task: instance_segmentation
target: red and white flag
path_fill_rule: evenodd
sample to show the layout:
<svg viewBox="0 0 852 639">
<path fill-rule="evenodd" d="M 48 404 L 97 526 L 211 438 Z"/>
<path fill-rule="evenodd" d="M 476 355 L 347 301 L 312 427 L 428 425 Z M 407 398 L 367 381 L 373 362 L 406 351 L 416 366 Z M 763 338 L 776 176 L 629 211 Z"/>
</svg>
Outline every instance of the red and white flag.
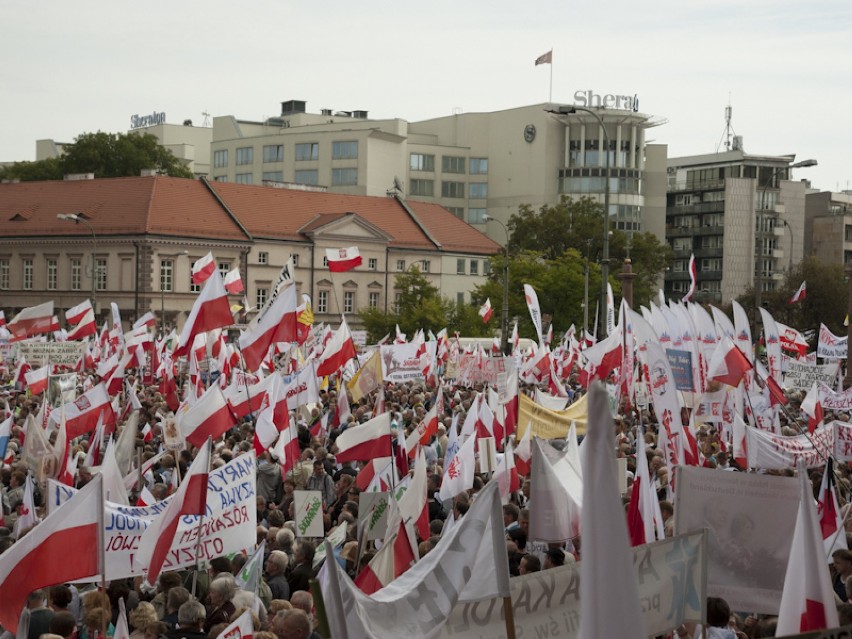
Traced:
<svg viewBox="0 0 852 639">
<path fill-rule="evenodd" d="M 208 481 L 210 461 L 210 443 L 205 441 L 171 501 L 162 513 L 153 520 L 140 539 L 137 552 L 133 559 L 135 565 L 146 572 L 145 579 L 149 585 L 154 586 L 164 565 L 173 542 L 181 516 L 203 515 L 206 509 Z"/>
<path fill-rule="evenodd" d="M 505 452 L 502 459 L 498 462 L 498 466 L 493 479 L 498 483 L 501 496 L 501 501 L 505 504 L 509 502 L 511 493 L 516 492 L 520 489 L 520 480 L 515 463 L 515 458 L 511 439 L 506 444 Z"/>
<path fill-rule="evenodd" d="M 52 330 L 53 322 L 54 310 L 53 300 L 39 305 L 25 308 L 19 312 L 11 322 L 9 322 L 6 328 L 12 335 L 13 340 L 20 340 L 40 334 L 48 333 Z"/>
<path fill-rule="evenodd" d="M 797 519 L 790 550 L 775 636 L 785 636 L 838 627 L 839 623 L 832 583 L 824 553 L 824 545 L 816 510 L 811 484 L 804 464 L 800 461 L 798 467 L 801 492 Z"/>
<path fill-rule="evenodd" d="M 134 322 L 133 327 L 134 329 L 138 329 L 142 327 L 151 327 L 156 325 L 157 319 L 153 312 L 149 311 L 140 317 Z"/>
<path fill-rule="evenodd" d="M 153 431 L 150 423 L 146 423 L 140 431 L 144 442 L 150 442 L 153 438 Z"/>
<path fill-rule="evenodd" d="M 139 507 L 144 507 L 153 505 L 157 500 L 146 486 L 143 486 L 141 491 L 137 499 L 136 506 Z"/>
<path fill-rule="evenodd" d="M 487 298 L 484 303 L 479 310 L 479 314 L 482 318 L 483 323 L 487 323 L 490 319 L 493 313 L 493 309 L 489 298 Z"/>
<path fill-rule="evenodd" d="M 540 306 L 537 295 L 533 287 L 527 284 L 523 284 L 525 298 L 531 318 L 536 329 L 540 345 L 543 344 L 542 322 Z"/>
<path fill-rule="evenodd" d="M 75 325 L 79 324 L 88 311 L 93 311 L 92 302 L 88 299 L 83 302 L 65 311 L 65 315 L 66 321 L 70 324 Z"/>
<path fill-rule="evenodd" d="M 272 344 L 282 342 L 297 342 L 297 305 L 296 286 L 288 283 L 274 300 L 271 305 L 256 324 L 251 325 L 239 338 L 240 349 L 248 371 L 257 371 Z"/>
<path fill-rule="evenodd" d="M 340 326 L 334 333 L 333 337 L 328 343 L 320 358 L 316 373 L 317 377 L 324 377 L 335 373 L 340 369 L 344 367 L 348 361 L 356 357 L 356 351 L 354 343 L 344 316 Z"/>
<path fill-rule="evenodd" d="M 659 503 L 654 486 L 651 482 L 644 442 L 644 431 L 640 428 L 637 439 L 636 470 L 628 511 L 628 530 L 632 547 L 652 542 L 658 539 L 663 539 L 665 535 Z"/>
<path fill-rule="evenodd" d="M 790 299 L 788 304 L 794 304 L 803 300 L 806 298 L 806 281 L 803 281 L 800 286 Z"/>
<path fill-rule="evenodd" d="M 252 610 L 246 609 L 241 615 L 227 626 L 215 639 L 252 639 L 254 630 L 252 618 Z"/>
<path fill-rule="evenodd" d="M 96 577 L 102 573 L 100 543 L 103 520 L 102 479 L 96 475 L 90 482 L 37 526 L 0 556 L 0 622 L 7 631 L 15 633 L 20 615 L 29 593 L 35 590 L 71 581 Z M 79 552 L 69 552 L 69 549 L 86 549 Z"/>
<path fill-rule="evenodd" d="M 214 384 L 190 407 L 182 408 L 176 416 L 177 424 L 186 440 L 195 447 L 200 447 L 210 436 L 215 440 L 235 425 L 236 421 L 224 396 L 220 387 Z"/>
<path fill-rule="evenodd" d="M 724 336 L 717 344 L 715 351 L 708 367 L 708 378 L 736 388 L 747 372 L 753 368 L 748 359 L 729 337 Z"/>
<path fill-rule="evenodd" d="M 97 327 L 94 310 L 90 309 L 84 313 L 77 324 L 67 333 L 67 341 L 79 340 L 89 336 L 97 335 Z"/>
<path fill-rule="evenodd" d="M 40 368 L 31 370 L 25 373 L 25 380 L 27 388 L 32 395 L 38 395 L 42 393 L 46 390 L 48 384 L 49 370 L 49 365 L 45 365 Z"/>
<path fill-rule="evenodd" d="M 203 283 L 217 270 L 215 260 L 211 252 L 207 252 L 209 253 L 193 263 L 191 274 L 192 283 L 198 285 Z"/>
<path fill-rule="evenodd" d="M 224 279 L 224 285 L 228 293 L 236 295 L 243 292 L 244 288 L 239 269 L 235 268 L 227 273 Z"/>
<path fill-rule="evenodd" d="M 390 413 L 385 413 L 360 425 L 350 427 L 338 436 L 336 442 L 338 449 L 336 456 L 337 462 L 370 460 L 377 457 L 387 457 L 392 456 L 392 451 L 390 425 Z"/>
<path fill-rule="evenodd" d="M 104 383 L 102 382 L 79 397 L 75 401 L 64 406 L 68 439 L 71 440 L 95 429 L 102 415 L 104 425 L 114 427 L 105 431 L 108 433 L 113 431 L 116 420 L 116 416 Z M 54 411 L 49 418 L 58 425 L 59 421 L 59 411 Z"/>
<path fill-rule="evenodd" d="M 413 458 L 416 453 L 418 444 L 425 446 L 428 445 L 432 437 L 437 434 L 439 425 L 438 410 L 438 402 L 436 401 L 417 426 L 411 433 L 406 440 L 405 444 L 408 451 L 408 457 Z M 439 393 L 441 392 L 439 387 Z"/>
<path fill-rule="evenodd" d="M 385 587 L 408 568 L 415 559 L 411 547 L 405 525 L 401 521 L 396 532 L 382 547 L 359 573 L 353 582 L 365 595 L 371 595 Z"/>
<path fill-rule="evenodd" d="M 374 458 L 366 463 L 357 474 L 356 479 L 356 485 L 362 492 L 366 492 L 375 478 L 387 477 L 386 484 L 391 485 L 392 469 L 394 465 L 394 460 L 390 457 L 384 457 L 380 458 Z"/>
<path fill-rule="evenodd" d="M 271 451 L 281 467 L 282 473 L 284 476 L 293 468 L 299 460 L 301 453 L 298 440 L 298 434 L 292 420 L 289 420 L 287 425 L 280 433 L 276 442 Z"/>
<path fill-rule="evenodd" d="M 817 512 L 824 545 L 825 556 L 830 557 L 835 550 L 848 550 L 846 536 L 836 495 L 833 463 L 833 459 L 829 457 L 826 464 L 821 483 L 819 495 L 817 502 Z"/>
<path fill-rule="evenodd" d="M 531 468 L 531 458 L 532 454 L 531 445 L 531 436 L 532 424 L 529 422 L 514 452 L 515 456 L 515 464 L 520 475 L 529 476 Z"/>
<path fill-rule="evenodd" d="M 5 311 L 1 310 L 0 311 L 0 327 L 5 327 L 6 325 Z"/>
<path fill-rule="evenodd" d="M 345 272 L 354 269 L 362 264 L 362 259 L 357 247 L 353 246 L 352 247 L 335 249 L 326 249 L 326 254 L 330 272 Z"/>
<path fill-rule="evenodd" d="M 475 469 L 475 437 L 470 435 L 446 467 L 442 481 L 439 495 L 441 500 L 450 499 L 472 487 Z"/>
<path fill-rule="evenodd" d="M 689 261 L 690 287 L 686 294 L 682 298 L 682 302 L 690 301 L 695 293 L 697 286 L 697 270 L 694 253 L 692 254 Z"/>
<path fill-rule="evenodd" d="M 176 348 L 173 354 L 175 358 L 186 353 L 193 343 L 196 335 L 217 329 L 229 326 L 233 323 L 233 317 L 221 276 L 215 268 L 213 273 L 207 280 L 204 287 L 195 302 L 181 334 Z"/>
</svg>

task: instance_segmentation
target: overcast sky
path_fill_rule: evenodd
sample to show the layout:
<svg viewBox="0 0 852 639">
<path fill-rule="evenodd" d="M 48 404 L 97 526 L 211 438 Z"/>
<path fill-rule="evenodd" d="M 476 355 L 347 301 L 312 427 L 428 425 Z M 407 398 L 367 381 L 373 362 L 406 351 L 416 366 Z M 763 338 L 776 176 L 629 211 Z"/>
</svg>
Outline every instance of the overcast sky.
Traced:
<svg viewBox="0 0 852 639">
<path fill-rule="evenodd" d="M 640 111 L 668 122 L 648 133 L 651 141 L 669 144 L 669 157 L 715 152 L 723 141 L 726 105 L 733 106 L 733 131 L 744 138 L 745 151 L 758 154 L 796 154 L 798 160 L 816 158 L 820 166 L 795 172 L 821 190 L 852 189 L 852 3 L 848 0 L 668 0 L 641 3 L 616 0 L 607 2 L 490 0 L 325 2 L 152 0 L 131 3 L 123 0 L 4 0 L 0 28 L 0 161 L 33 160 L 37 138 L 69 142 L 84 131 L 128 131 L 131 115 L 165 111 L 170 124 L 189 119 L 201 126 L 204 112 L 253 120 L 278 115 L 282 100 L 305 99 L 309 112 L 364 109 L 374 118 L 396 117 L 411 121 L 463 112 L 498 110 L 548 101 L 551 68 L 532 64 L 537 56 L 553 48 L 553 102 L 571 103 L 576 90 L 640 96 Z"/>
</svg>

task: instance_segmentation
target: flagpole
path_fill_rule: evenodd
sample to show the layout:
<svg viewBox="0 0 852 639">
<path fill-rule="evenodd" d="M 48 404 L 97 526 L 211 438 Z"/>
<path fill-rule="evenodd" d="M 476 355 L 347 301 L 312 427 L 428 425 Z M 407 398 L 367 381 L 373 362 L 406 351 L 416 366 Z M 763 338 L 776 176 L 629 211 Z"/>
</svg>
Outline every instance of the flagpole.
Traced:
<svg viewBox="0 0 852 639">
<path fill-rule="evenodd" d="M 331 633 L 327 613 L 319 581 L 315 578 L 309 579 L 309 587 L 312 595 L 318 627 L 317 630 L 321 637 L 326 638 L 331 638 Z M 326 557 L 326 561 L 335 561 L 333 556 L 330 558 Z"/>
<path fill-rule="evenodd" d="M 548 103 L 552 105 L 552 94 L 553 78 L 553 74 L 552 47 L 551 52 L 550 73 L 549 98 Z"/>
<path fill-rule="evenodd" d="M 201 534 L 204 518 L 204 512 L 199 516 L 199 520 L 197 528 L 195 551 L 195 563 L 191 591 L 192 596 L 195 597 L 196 595 L 197 582 L 199 569 L 199 552 L 201 543 Z M 209 475 L 212 461 L 212 454 L 208 454 L 208 465 L 206 470 L 206 474 Z M 208 436 L 207 443 L 208 451 L 212 451 L 212 436 Z M 175 465 L 179 468 L 179 463 Z"/>
<path fill-rule="evenodd" d="M 101 497 L 98 501 L 98 542 L 101 567 L 101 586 L 102 590 L 106 591 L 106 562 L 105 525 L 105 504 L 106 498 L 104 493 L 103 479 L 101 475 L 100 480 L 100 487 Z"/>
<path fill-rule="evenodd" d="M 246 365 L 238 339 L 232 341 L 237 350 L 240 360 L 243 376 L 244 385 L 246 389 L 249 411 L 249 416 L 252 422 L 254 422 L 253 412 L 251 408 L 251 398 L 248 380 L 248 373 L 246 369 Z"/>
</svg>

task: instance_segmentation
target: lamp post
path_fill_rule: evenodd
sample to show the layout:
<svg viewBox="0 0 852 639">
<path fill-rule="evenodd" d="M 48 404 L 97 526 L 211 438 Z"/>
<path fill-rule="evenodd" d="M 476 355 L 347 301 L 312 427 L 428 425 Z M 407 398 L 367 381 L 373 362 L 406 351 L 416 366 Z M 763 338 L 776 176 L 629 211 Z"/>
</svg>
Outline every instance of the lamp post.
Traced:
<svg viewBox="0 0 852 639">
<path fill-rule="evenodd" d="M 509 291 L 509 234 L 506 225 L 501 221 L 489 215 L 484 215 L 485 222 L 493 221 L 502 227 L 506 235 L 506 243 L 504 249 L 504 254 L 505 260 L 504 264 L 503 285 L 503 299 L 501 325 L 501 350 L 504 354 L 508 354 L 508 335 Z"/>
<path fill-rule="evenodd" d="M 161 261 L 160 268 L 160 291 L 161 303 L 160 326 L 160 333 L 161 339 L 165 334 L 164 296 L 165 290 L 162 273 L 162 260 L 167 259 L 175 259 L 178 257 L 189 254 L 187 250 L 185 250 L 171 254 L 166 254 L 158 253 L 158 257 Z M 173 292 L 175 277 L 175 265 L 173 262 L 172 267 L 172 282 L 170 292 Z"/>
<path fill-rule="evenodd" d="M 78 214 L 72 213 L 67 214 L 57 214 L 57 219 L 65 221 L 71 221 L 75 223 L 82 223 L 87 226 L 92 236 L 93 246 L 91 258 L 91 268 L 90 273 L 92 285 L 91 292 L 93 310 L 97 316 L 98 311 L 96 291 L 97 275 L 96 263 L 97 239 L 95 231 L 91 224 L 85 218 Z"/>
<path fill-rule="evenodd" d="M 589 285 L 590 263 L 590 259 L 592 240 L 587 238 L 587 254 L 585 263 L 584 278 L 584 293 L 583 316 L 583 326 L 584 330 L 583 339 L 584 341 L 588 332 L 588 317 L 589 313 L 588 309 L 589 303 Z"/>
<path fill-rule="evenodd" d="M 769 210 L 766 205 L 766 194 L 767 190 L 772 184 L 776 176 L 785 171 L 795 168 L 806 168 L 819 165 L 816 159 L 808 159 L 783 167 L 776 168 L 773 172 L 760 188 L 760 198 L 758 204 L 761 210 Z M 755 275 L 755 324 L 757 324 L 759 313 L 759 309 L 762 303 L 762 293 L 763 271 L 762 254 L 758 249 L 757 234 L 758 226 L 756 222 L 755 227 L 755 252 L 758 256 L 758 262 Z M 789 261 L 789 265 L 790 271 L 792 266 L 792 242 L 793 236 L 792 231 L 785 219 L 784 223 L 790 228 L 791 236 L 791 241 Z"/>
<path fill-rule="evenodd" d="M 606 336 L 606 330 L 607 286 L 609 274 L 609 264 L 610 258 L 609 247 L 609 207 L 611 187 L 611 175 L 610 142 L 606 127 L 598 114 L 591 109 L 574 105 L 561 106 L 555 111 L 549 112 L 564 115 L 569 115 L 584 112 L 594 117 L 597 121 L 603 134 L 605 145 L 605 159 L 604 217 L 603 232 L 603 239 L 601 265 L 601 276 L 602 280 L 601 291 L 600 336 Z"/>
</svg>

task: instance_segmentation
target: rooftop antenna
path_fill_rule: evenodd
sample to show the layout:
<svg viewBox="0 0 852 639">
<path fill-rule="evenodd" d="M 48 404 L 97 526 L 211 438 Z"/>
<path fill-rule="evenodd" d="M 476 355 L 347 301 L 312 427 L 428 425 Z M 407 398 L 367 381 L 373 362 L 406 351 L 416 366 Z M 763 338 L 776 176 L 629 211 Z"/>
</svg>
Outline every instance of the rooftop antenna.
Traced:
<svg viewBox="0 0 852 639">
<path fill-rule="evenodd" d="M 210 118 L 210 113 L 206 110 L 201 113 L 204 117 L 202 126 L 204 127 L 208 127 L 209 126 Z"/>
<path fill-rule="evenodd" d="M 722 145 L 722 141 L 724 140 L 725 151 L 730 151 L 732 147 L 732 138 L 736 135 L 731 123 L 732 117 L 732 107 L 730 103 L 730 93 L 729 95 L 729 103 L 725 108 L 725 118 L 726 126 L 722 138 L 717 146 L 716 151 L 718 153 Z"/>
</svg>

